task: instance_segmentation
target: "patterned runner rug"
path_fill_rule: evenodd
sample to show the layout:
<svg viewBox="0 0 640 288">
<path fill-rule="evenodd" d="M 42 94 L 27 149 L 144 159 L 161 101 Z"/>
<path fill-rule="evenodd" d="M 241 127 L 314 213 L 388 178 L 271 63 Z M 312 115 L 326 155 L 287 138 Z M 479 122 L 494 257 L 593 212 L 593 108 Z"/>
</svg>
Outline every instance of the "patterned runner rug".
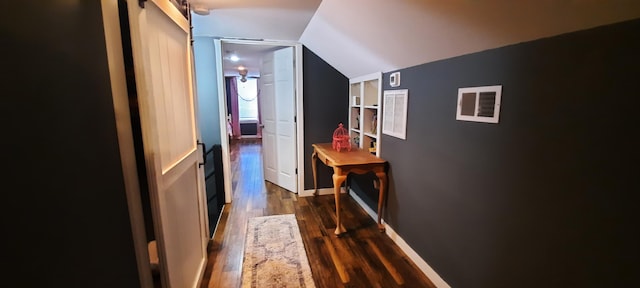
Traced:
<svg viewBox="0 0 640 288">
<path fill-rule="evenodd" d="M 242 288 L 253 287 L 259 288 L 268 287 L 297 287 L 314 288 L 315 286 L 297 222 L 294 214 L 254 217 L 248 220 L 247 233 L 242 272 Z"/>
</svg>

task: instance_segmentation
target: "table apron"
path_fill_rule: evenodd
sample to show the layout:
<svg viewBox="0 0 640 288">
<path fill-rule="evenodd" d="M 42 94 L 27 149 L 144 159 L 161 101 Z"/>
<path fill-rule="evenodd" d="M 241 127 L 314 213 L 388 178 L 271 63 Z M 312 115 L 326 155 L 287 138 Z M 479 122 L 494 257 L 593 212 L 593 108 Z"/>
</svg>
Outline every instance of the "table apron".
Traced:
<svg viewBox="0 0 640 288">
<path fill-rule="evenodd" d="M 369 164 L 365 165 L 353 165 L 337 166 L 333 166 L 334 173 L 340 175 L 345 175 L 350 173 L 361 174 L 365 174 L 371 172 L 375 174 L 384 172 L 384 164 Z"/>
</svg>

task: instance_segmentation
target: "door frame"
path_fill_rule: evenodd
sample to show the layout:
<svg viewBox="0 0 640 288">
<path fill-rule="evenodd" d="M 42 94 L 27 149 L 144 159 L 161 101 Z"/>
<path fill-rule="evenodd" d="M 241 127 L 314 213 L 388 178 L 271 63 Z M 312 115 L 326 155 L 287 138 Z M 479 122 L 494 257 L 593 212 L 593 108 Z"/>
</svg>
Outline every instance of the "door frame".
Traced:
<svg viewBox="0 0 640 288">
<path fill-rule="evenodd" d="M 220 123 L 222 154 L 225 191 L 225 202 L 230 204 L 232 199 L 231 166 L 228 136 L 227 124 L 226 86 L 224 77 L 222 48 L 224 43 L 233 44 L 260 45 L 283 46 L 289 46 L 294 47 L 295 90 L 296 140 L 297 153 L 296 154 L 296 161 L 298 170 L 297 179 L 297 188 L 294 192 L 298 194 L 304 190 L 304 142 L 303 89 L 303 70 L 302 44 L 298 42 L 274 40 L 250 40 L 222 38 L 220 39 L 214 39 L 215 54 L 216 62 L 216 71 L 218 83 L 219 117 Z"/>
</svg>

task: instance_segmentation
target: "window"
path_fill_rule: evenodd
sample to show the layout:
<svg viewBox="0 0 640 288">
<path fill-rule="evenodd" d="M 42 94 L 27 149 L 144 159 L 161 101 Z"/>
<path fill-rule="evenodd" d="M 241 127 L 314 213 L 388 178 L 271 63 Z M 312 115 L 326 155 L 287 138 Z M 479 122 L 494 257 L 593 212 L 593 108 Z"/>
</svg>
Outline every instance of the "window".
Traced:
<svg viewBox="0 0 640 288">
<path fill-rule="evenodd" d="M 242 121 L 258 121 L 258 103 L 257 98 L 258 94 L 257 85 L 257 78 L 247 78 L 245 82 L 237 81 L 238 103 L 239 119 L 242 123 Z"/>
<path fill-rule="evenodd" d="M 497 85 L 495 86 L 469 87 L 470 88 L 459 88 L 458 93 L 458 103 L 456 119 L 458 120 L 478 122 L 493 123 L 498 123 L 499 117 L 502 85 Z"/>
</svg>

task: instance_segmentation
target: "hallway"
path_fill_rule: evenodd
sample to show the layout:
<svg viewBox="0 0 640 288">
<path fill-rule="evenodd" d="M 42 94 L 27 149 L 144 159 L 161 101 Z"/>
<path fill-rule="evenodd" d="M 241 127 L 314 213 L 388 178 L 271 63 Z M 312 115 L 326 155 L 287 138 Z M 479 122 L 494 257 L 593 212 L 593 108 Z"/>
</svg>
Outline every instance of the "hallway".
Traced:
<svg viewBox="0 0 640 288">
<path fill-rule="evenodd" d="M 225 207 L 213 239 L 209 246 L 209 255 L 207 267 L 201 287 L 219 288 L 240 287 L 241 273 L 247 220 L 252 217 L 293 213 L 296 215 L 316 286 L 321 287 L 434 287 L 430 282 L 395 244 L 383 233 L 379 232 L 373 219 L 348 196 L 344 194 L 341 202 L 343 222 L 348 231 L 340 238 L 334 237 L 335 221 L 335 204 L 333 195 L 310 197 L 300 197 L 268 182 L 263 179 L 260 139 L 238 140 L 231 143 L 232 181 L 234 192 L 233 202 Z"/>
</svg>

